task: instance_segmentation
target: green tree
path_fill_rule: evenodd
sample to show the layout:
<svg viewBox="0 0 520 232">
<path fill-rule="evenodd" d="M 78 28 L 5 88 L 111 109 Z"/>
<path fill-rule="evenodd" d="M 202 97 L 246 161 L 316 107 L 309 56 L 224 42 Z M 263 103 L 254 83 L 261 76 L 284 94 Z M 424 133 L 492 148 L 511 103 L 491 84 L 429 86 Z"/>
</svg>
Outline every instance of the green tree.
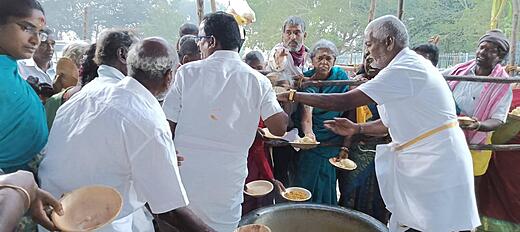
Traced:
<svg viewBox="0 0 520 232">
<path fill-rule="evenodd" d="M 86 38 L 90 39 L 94 36 L 101 30 L 105 28 L 116 27 L 120 27 L 135 28 L 144 20 L 148 17 L 149 7 L 154 0 L 134 0 L 130 1 L 124 0 L 98 0 L 94 1 L 88 0 L 43 0 L 42 4 L 45 10 L 49 26 L 59 31 L 75 31 L 81 37 L 83 37 L 83 27 L 85 7 L 87 10 L 87 25 L 88 25 Z"/>
<path fill-rule="evenodd" d="M 156 0 L 154 4 L 151 7 L 149 17 L 137 28 L 146 36 L 160 36 L 174 42 L 178 39 L 178 32 L 181 25 L 186 22 L 197 24 L 196 9 L 196 3 L 191 1 L 181 0 Z M 207 7 L 206 12 L 209 12 L 209 3 L 204 6 Z"/>
</svg>

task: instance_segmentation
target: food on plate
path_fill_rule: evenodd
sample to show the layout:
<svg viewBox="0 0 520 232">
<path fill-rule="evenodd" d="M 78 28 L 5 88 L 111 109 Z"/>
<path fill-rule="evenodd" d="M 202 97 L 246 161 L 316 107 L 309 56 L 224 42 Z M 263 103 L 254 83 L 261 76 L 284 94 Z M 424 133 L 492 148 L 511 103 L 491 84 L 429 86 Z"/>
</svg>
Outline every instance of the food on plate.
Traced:
<svg viewBox="0 0 520 232">
<path fill-rule="evenodd" d="M 458 121 L 461 126 L 468 126 L 475 122 L 476 122 L 476 120 L 472 118 L 465 116 L 460 116 L 462 117 L 458 117 Z"/>
<path fill-rule="evenodd" d="M 294 190 L 287 192 L 283 195 L 287 198 L 291 200 L 297 201 L 301 201 L 307 199 L 308 197 L 307 193 L 304 192 L 299 190 Z"/>
<path fill-rule="evenodd" d="M 305 136 L 307 137 L 305 137 L 298 139 L 295 140 L 294 143 L 307 144 L 315 144 L 318 142 L 314 139 L 312 138 Z"/>
<path fill-rule="evenodd" d="M 272 134 L 268 129 L 269 128 L 262 128 L 261 131 L 263 132 L 261 132 L 265 138 L 272 139 L 282 139 L 283 136 L 277 136 Z M 285 136 L 287 133 L 287 132 L 283 135 Z"/>
<path fill-rule="evenodd" d="M 333 158 L 333 164 L 337 167 L 348 170 L 352 170 L 357 168 L 357 164 L 351 160 L 349 159 L 345 159 Z"/>
</svg>

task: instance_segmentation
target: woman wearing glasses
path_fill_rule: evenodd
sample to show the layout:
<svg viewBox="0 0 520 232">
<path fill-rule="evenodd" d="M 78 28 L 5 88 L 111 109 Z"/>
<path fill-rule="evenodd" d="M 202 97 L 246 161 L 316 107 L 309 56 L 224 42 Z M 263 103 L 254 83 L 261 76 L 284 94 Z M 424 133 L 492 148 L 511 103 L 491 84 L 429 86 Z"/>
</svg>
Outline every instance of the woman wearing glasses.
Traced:
<svg viewBox="0 0 520 232">
<path fill-rule="evenodd" d="M 28 83 L 19 74 L 17 60 L 31 58 L 41 42 L 46 40 L 47 35 L 43 32 L 46 22 L 43 9 L 37 0 L 0 0 L 0 173 L 13 173 L 17 176 L 24 175 L 17 170 L 30 170 L 29 165 L 47 142 L 48 132 L 44 108 L 38 96 Z M 38 189 L 38 194 L 32 194 L 37 187 L 34 181 L 30 188 L 15 181 L 7 184 L 0 181 L 0 228 L 12 231 L 20 217 L 27 210 L 35 221 L 52 230 L 56 229 L 43 210 L 51 201 L 57 208 L 61 208 L 57 202 L 51 198 L 42 198 L 42 191 Z M 18 226 L 18 230 L 27 230 L 23 226 L 28 224 L 19 224 L 23 227 Z M 1 176 L 3 181 L 6 176 Z"/>
<path fill-rule="evenodd" d="M 13 0 L 0 0 L 0 7 L 0 167 L 6 174 L 19 170 L 29 170 L 28 164 L 40 151 L 46 143 L 48 134 L 44 108 L 38 96 L 28 83 L 20 77 L 16 60 L 31 58 L 45 35 L 40 33 L 45 26 L 45 17 L 40 4 L 34 0 L 17 1 Z"/>
</svg>

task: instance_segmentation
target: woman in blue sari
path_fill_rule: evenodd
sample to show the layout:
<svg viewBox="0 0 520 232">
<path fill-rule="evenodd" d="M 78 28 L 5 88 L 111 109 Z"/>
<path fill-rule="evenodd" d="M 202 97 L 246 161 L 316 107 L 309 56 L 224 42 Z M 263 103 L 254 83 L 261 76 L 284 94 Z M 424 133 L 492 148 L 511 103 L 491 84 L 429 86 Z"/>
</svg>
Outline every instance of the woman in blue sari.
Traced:
<svg viewBox="0 0 520 232">
<path fill-rule="evenodd" d="M 336 147 L 319 147 L 308 150 L 302 150 L 297 154 L 296 168 L 295 185 L 310 190 L 312 194 L 311 202 L 332 205 L 337 205 L 336 180 L 336 170 L 328 161 L 329 158 L 338 156 L 340 149 L 339 145 Z M 335 62 L 338 51 L 335 45 L 331 42 L 327 40 L 320 40 L 314 46 L 310 54 L 312 62 L 314 68 L 304 73 L 306 80 L 348 80 L 348 75 L 340 67 L 334 67 Z M 343 137 L 339 136 L 328 130 L 323 125 L 323 121 L 330 120 L 343 115 L 343 112 L 327 111 L 313 107 L 312 112 L 312 122 L 306 121 L 300 123 L 312 123 L 312 129 L 317 141 L 324 143 L 342 143 Z M 324 87 L 310 87 L 303 89 L 304 92 L 315 93 L 342 93 L 349 90 L 349 86 L 328 86 Z"/>
<path fill-rule="evenodd" d="M 45 24 L 45 18 L 42 7 L 36 0 L 10 0 L 1 2 L 0 9 L 0 167 L 6 174 L 20 170 L 29 170 L 29 165 L 47 142 L 48 130 L 46 123 L 45 110 L 38 96 L 29 84 L 21 78 L 18 72 L 17 60 L 31 58 L 41 41 L 45 40 L 47 36 L 43 31 Z"/>
<path fill-rule="evenodd" d="M 380 221 L 384 224 L 388 224 L 389 215 L 380 193 L 378 183 L 376 178 L 375 165 L 374 161 L 375 157 L 376 144 L 382 144 L 390 142 L 388 137 L 371 137 L 366 136 L 352 140 L 349 149 L 349 158 L 357 164 L 357 169 L 350 171 L 342 171 L 338 172 L 338 178 L 340 194 L 339 205 L 348 208 L 362 212 Z M 353 79 L 358 80 L 370 80 L 376 76 L 380 70 L 371 66 L 373 59 L 369 53 L 365 53 L 364 63 L 356 75 Z M 362 112 L 358 112 L 356 119 L 356 123 L 363 123 L 376 120 L 380 118 L 375 104 L 368 105 L 371 116 L 363 116 Z"/>
</svg>

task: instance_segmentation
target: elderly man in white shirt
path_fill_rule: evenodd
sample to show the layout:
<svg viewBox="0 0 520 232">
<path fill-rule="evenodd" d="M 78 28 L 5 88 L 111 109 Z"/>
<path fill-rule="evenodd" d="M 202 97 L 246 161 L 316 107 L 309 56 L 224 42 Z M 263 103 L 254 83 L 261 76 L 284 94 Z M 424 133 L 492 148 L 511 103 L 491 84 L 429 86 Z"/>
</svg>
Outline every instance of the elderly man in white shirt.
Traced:
<svg viewBox="0 0 520 232">
<path fill-rule="evenodd" d="M 206 15 L 199 28 L 199 45 L 203 60 L 188 63 L 180 67 L 176 75 L 175 83 L 163 106 L 168 119 L 172 122 L 176 147 L 180 153 L 186 157 L 181 172 L 191 203 L 189 207 L 217 231 L 230 232 L 236 228 L 241 216 L 242 191 L 247 173 L 247 161 L 248 149 L 252 145 L 257 129 L 259 118 L 263 119 L 267 127 L 274 135 L 284 135 L 287 124 L 287 116 L 281 108 L 268 79 L 242 61 L 238 53 L 240 42 L 239 27 L 233 16 L 222 12 Z"/>
<path fill-rule="evenodd" d="M 50 29 L 46 29 L 42 32 L 46 35 L 46 39 L 41 41 L 32 58 L 18 61 L 19 71 L 20 75 L 25 79 L 31 76 L 37 78 L 39 83 L 44 83 L 48 84 L 52 86 L 56 74 L 55 65 L 52 59 L 54 55 L 55 38 Z"/>
<path fill-rule="evenodd" d="M 476 204 L 472 174 L 471 156 L 462 131 L 458 126 L 454 101 L 449 88 L 441 74 L 430 62 L 408 48 L 408 33 L 403 23 L 394 16 L 383 16 L 371 22 L 365 30 L 365 44 L 374 60 L 371 66 L 382 69 L 376 77 L 355 89 L 344 94 L 310 94 L 291 91 L 279 95 L 279 100 L 289 100 L 324 109 L 343 111 L 374 102 L 378 104 L 381 120 L 358 125 L 346 119 L 338 119 L 324 122 L 326 126 L 336 133 L 346 136 L 357 134 L 375 134 L 390 133 L 393 142 L 388 145 L 379 145 L 376 150 L 376 172 L 382 196 L 387 207 L 392 214 L 390 221 L 390 231 L 452 231 L 471 230 L 480 225 Z"/>
<path fill-rule="evenodd" d="M 107 85 L 114 84 L 122 80 L 127 74 L 126 59 L 130 46 L 138 40 L 138 38 L 132 31 L 125 29 L 107 29 L 101 33 L 96 43 L 96 50 L 94 60 L 99 66 L 98 71 L 98 77 L 93 80 L 84 86 L 83 89 L 101 88 Z"/>
<path fill-rule="evenodd" d="M 39 171 L 42 187 L 56 197 L 86 185 L 104 185 L 116 188 L 123 196 L 123 208 L 116 220 L 98 231 L 154 231 L 151 219 L 136 227 L 133 215 L 141 216 L 146 202 L 154 214 L 158 214 L 158 219 L 176 227 L 179 231 L 213 231 L 192 213 L 187 207 L 188 199 L 180 178 L 172 137 L 163 111 L 155 97 L 169 90 L 174 68 L 177 62 L 174 50 L 165 40 L 158 38 L 150 38 L 136 44 L 130 51 L 127 58 L 129 75 L 118 83 L 101 88 L 85 89 L 68 101 L 59 109 L 49 136 L 47 155 L 42 162 Z"/>
</svg>

